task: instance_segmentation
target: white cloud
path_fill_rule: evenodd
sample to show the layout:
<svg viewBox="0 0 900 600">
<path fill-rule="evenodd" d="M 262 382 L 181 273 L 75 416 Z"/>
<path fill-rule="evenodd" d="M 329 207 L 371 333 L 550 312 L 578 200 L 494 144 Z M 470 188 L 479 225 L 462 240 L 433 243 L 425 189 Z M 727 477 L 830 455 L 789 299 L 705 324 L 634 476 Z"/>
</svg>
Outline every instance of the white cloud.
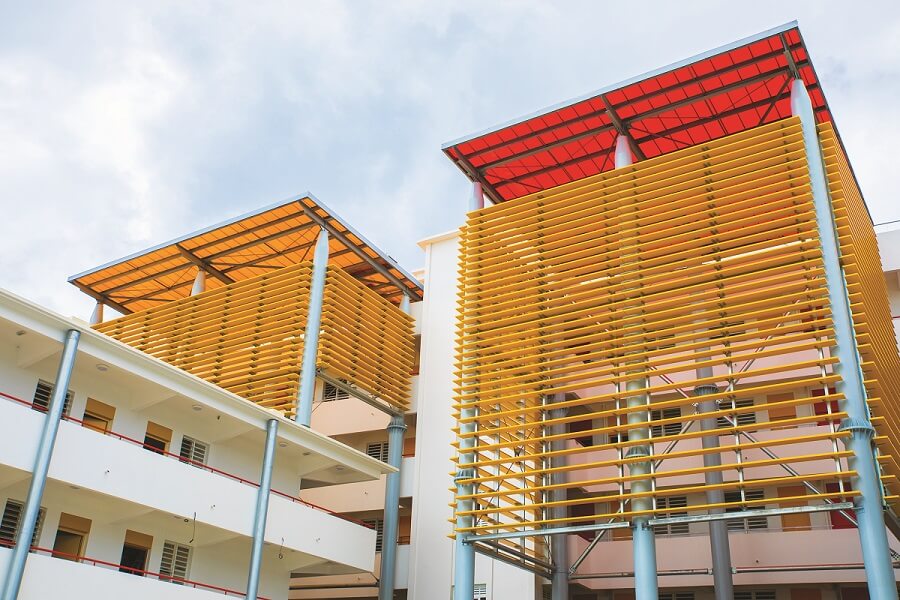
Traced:
<svg viewBox="0 0 900 600">
<path fill-rule="evenodd" d="M 420 265 L 415 240 L 459 225 L 469 186 L 440 151 L 440 143 L 795 18 L 799 20 L 875 219 L 900 218 L 900 205 L 894 199 L 894 141 L 900 134 L 900 120 L 893 106 L 900 87 L 900 7 L 890 2 L 872 3 L 866 11 L 851 3 L 759 1 L 738 11 L 730 4 L 701 1 L 672 3 L 516 2 L 369 2 L 155 3 L 130 6 L 100 1 L 40 11 L 23 4 L 0 27 L 0 205 L 4 209 L 0 285 L 69 314 L 88 315 L 91 302 L 64 281 L 71 274 L 194 229 L 309 189 L 410 270 Z"/>
</svg>

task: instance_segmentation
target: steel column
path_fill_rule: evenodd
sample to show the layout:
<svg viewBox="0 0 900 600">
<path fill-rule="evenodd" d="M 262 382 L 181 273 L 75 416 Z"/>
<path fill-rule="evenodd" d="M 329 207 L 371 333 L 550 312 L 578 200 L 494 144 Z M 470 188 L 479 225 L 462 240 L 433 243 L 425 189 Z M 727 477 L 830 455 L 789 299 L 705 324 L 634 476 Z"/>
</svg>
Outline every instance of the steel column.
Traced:
<svg viewBox="0 0 900 600">
<path fill-rule="evenodd" d="M 318 345 L 321 326 L 322 309 L 329 251 L 329 237 L 327 232 L 323 227 L 319 234 L 314 252 L 307 320 L 304 336 L 304 346 L 301 367 L 298 396 L 298 403 L 295 420 L 302 425 L 309 427 L 311 419 L 313 398 L 315 388 Z"/>
<path fill-rule="evenodd" d="M 732 568 L 727 523 L 721 520 L 709 521 L 709 534 L 715 596 L 716 600 L 733 600 L 733 587 Z M 711 431 L 712 435 L 702 437 L 702 447 L 706 449 L 719 447 L 716 418 L 715 413 L 719 410 L 716 400 L 701 400 L 698 405 L 698 413 L 712 415 L 700 420 L 701 431 Z M 724 482 L 722 471 L 717 469 L 721 464 L 721 455 L 717 453 L 706 453 L 703 457 L 704 467 L 713 469 L 706 472 L 704 477 L 706 486 L 719 486 Z M 707 504 L 724 504 L 724 491 L 719 487 L 711 487 L 706 492 Z M 714 385 L 701 385 L 694 389 L 697 397 L 718 393 L 718 387 Z M 712 367 L 705 366 L 697 368 L 697 379 L 712 377 L 713 371 Z M 724 508 L 719 508 L 708 511 L 713 514 L 724 514 Z"/>
<path fill-rule="evenodd" d="M 60 361 L 37 451 L 29 489 L 21 517 L 18 536 L 9 561 L 7 574 L 2 593 L 2 600 L 15 600 L 18 596 L 30 547 L 39 515 L 42 498 L 59 425 L 65 405 L 65 399 L 76 357 L 80 331 L 71 328 L 66 334 Z"/>
<path fill-rule="evenodd" d="M 562 533 L 550 536 L 550 546 L 552 570 L 551 585 L 551 594 L 552 600 L 568 600 L 569 583 L 567 534 Z M 550 494 L 550 500 L 554 502 L 567 500 L 567 493 L 565 488 L 554 488 Z M 551 475 L 551 484 L 556 485 L 565 483 L 567 478 L 565 473 L 560 471 L 553 471 Z M 563 506 L 557 506 L 551 509 L 552 518 L 557 519 L 567 517 L 567 508 Z M 556 408 L 549 411 L 550 419 L 557 419 L 564 418 L 568 413 L 567 408 Z M 550 452 L 562 451 L 565 447 L 565 442 L 561 440 L 554 440 L 550 442 Z M 564 466 L 566 461 L 564 456 L 556 456 L 550 460 L 551 469 Z M 565 433 L 566 426 L 562 424 L 550 425 L 550 435 L 559 435 Z M 564 401 L 564 394 L 555 394 L 550 401 Z"/>
<path fill-rule="evenodd" d="M 389 448 L 388 463 L 399 471 L 387 474 L 386 482 L 385 503 L 383 525 L 381 568 L 379 583 L 379 600 L 392 600 L 394 595 L 396 561 L 398 540 L 399 507 L 402 455 L 404 436 L 407 427 L 402 416 L 393 416 L 388 424 Z"/>
<path fill-rule="evenodd" d="M 454 569 L 453 600 L 472 600 L 474 593 L 475 550 L 474 544 L 468 543 L 465 534 L 457 532 L 454 543 Z M 454 480 L 457 491 L 457 497 L 472 494 L 474 490 L 474 485 L 460 483 L 465 479 L 469 479 L 475 477 L 475 471 L 471 468 L 464 469 L 460 468 Z M 474 455 L 471 450 L 475 445 L 475 437 L 461 437 L 459 445 L 459 463 L 473 463 Z M 484 205 L 484 197 L 481 182 L 473 184 L 473 192 L 469 200 L 468 212 L 482 209 Z M 474 518 L 470 515 L 456 515 L 456 529 L 468 528 L 474 526 Z M 472 499 L 457 500 L 456 513 L 474 510 L 475 504 Z M 475 432 L 475 424 L 471 422 L 460 423 L 460 434 L 466 434 Z M 476 416 L 476 410 L 472 408 L 461 408 L 460 415 L 462 419 L 470 418 Z"/>
<path fill-rule="evenodd" d="M 648 524 L 649 516 L 644 515 L 632 518 L 634 569 L 635 567 L 635 590 L 636 600 L 658 600 L 657 568 L 655 550 L 655 535 L 653 529 Z M 629 412 L 627 416 L 628 430 L 629 441 L 650 439 L 650 414 L 646 407 L 649 403 L 648 394 L 639 392 L 649 387 L 647 377 L 641 373 L 626 373 L 637 377 L 628 381 L 625 386 L 626 392 L 637 392 L 626 397 L 626 406 L 630 408 L 645 407 L 645 410 Z M 633 480 L 631 484 L 631 494 L 644 494 L 652 491 L 652 469 L 649 461 L 630 463 L 630 475 L 647 477 Z M 633 161 L 629 140 L 626 136 L 620 135 L 616 139 L 615 154 L 615 168 L 630 166 Z M 651 497 L 642 496 L 632 499 L 632 507 L 634 511 L 648 511 L 653 509 L 653 501 Z M 632 446 L 627 453 L 628 458 L 647 456 L 651 454 L 649 444 L 637 446 Z"/>
<path fill-rule="evenodd" d="M 191 292 L 191 296 L 197 295 L 206 291 L 206 272 L 202 268 L 198 268 L 198 271 L 195 277 L 192 287 Z"/>
<path fill-rule="evenodd" d="M 277 437 L 278 425 L 278 419 L 271 419 L 267 422 L 266 433 L 266 438 L 254 517 L 253 534 L 246 596 L 247 600 L 255 600 L 258 596 L 260 573 L 271 485 Z"/>
<path fill-rule="evenodd" d="M 104 318 L 104 303 L 98 300 L 96 303 L 89 320 L 90 325 L 96 325 L 102 323 Z"/>
<path fill-rule="evenodd" d="M 792 114 L 800 117 L 807 157 L 810 179 L 835 334 L 832 355 L 838 358 L 833 371 L 842 377 L 836 384 L 837 391 L 844 394 L 841 409 L 849 414 L 840 427 L 852 434 L 844 442 L 853 455 L 848 461 L 849 468 L 858 474 L 851 479 L 853 487 L 862 494 L 854 499 L 858 528 L 870 597 L 874 600 L 897 600 L 897 593 L 883 515 L 882 489 L 872 444 L 874 432 L 869 415 L 844 274 L 840 261 L 840 250 L 814 112 L 806 87 L 801 79 L 794 79 L 791 89 L 791 102 Z"/>
</svg>

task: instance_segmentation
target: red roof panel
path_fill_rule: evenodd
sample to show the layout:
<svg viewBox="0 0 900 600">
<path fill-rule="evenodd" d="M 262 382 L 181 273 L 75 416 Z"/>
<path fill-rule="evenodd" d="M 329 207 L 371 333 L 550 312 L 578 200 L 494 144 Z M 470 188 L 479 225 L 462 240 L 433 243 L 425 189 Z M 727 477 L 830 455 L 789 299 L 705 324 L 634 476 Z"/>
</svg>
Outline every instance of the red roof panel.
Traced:
<svg viewBox="0 0 900 600">
<path fill-rule="evenodd" d="M 831 115 L 796 24 L 791 24 L 698 57 L 490 131 L 446 145 L 444 151 L 471 179 L 482 182 L 486 193 L 496 202 L 519 197 L 612 169 L 615 142 L 621 126 L 631 136 L 640 158 L 650 158 L 790 116 L 789 86 L 795 68 L 807 85 L 819 121 L 830 121 Z"/>
</svg>

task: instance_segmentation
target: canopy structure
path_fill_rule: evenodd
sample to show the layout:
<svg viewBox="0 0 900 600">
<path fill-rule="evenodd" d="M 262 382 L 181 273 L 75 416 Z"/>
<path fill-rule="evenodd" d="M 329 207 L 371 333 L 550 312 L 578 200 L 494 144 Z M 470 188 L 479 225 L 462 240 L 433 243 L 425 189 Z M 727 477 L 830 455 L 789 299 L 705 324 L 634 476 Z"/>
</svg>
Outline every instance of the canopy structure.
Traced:
<svg viewBox="0 0 900 600">
<path fill-rule="evenodd" d="M 385 298 L 398 305 L 404 294 L 415 300 L 422 299 L 422 284 L 406 272 L 389 256 L 382 252 L 315 198 L 307 193 L 212 226 L 70 277 L 69 281 L 91 297 L 127 315 L 189 296 L 196 273 L 201 269 L 208 274 L 206 288 L 210 290 L 311 259 L 319 230 L 324 227 L 329 233 L 329 264 L 339 267 Z"/>
<path fill-rule="evenodd" d="M 488 130 L 445 144 L 443 150 L 473 181 L 481 183 L 485 194 L 496 203 L 541 191 L 613 169 L 615 141 L 619 133 L 629 136 L 634 154 L 642 160 L 740 132 L 790 116 L 790 80 L 801 76 L 809 91 L 818 122 L 829 122 L 833 119 L 796 22 L 790 23 L 588 94 Z"/>
</svg>

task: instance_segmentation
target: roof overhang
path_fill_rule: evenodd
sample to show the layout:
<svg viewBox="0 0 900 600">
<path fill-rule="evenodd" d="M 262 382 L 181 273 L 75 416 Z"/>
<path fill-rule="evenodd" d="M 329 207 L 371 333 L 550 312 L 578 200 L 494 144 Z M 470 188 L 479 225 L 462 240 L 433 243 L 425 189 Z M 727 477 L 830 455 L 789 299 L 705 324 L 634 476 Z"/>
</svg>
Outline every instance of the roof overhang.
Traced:
<svg viewBox="0 0 900 600">
<path fill-rule="evenodd" d="M 616 136 L 623 133 L 630 138 L 633 153 L 640 159 L 651 158 L 790 116 L 790 81 L 799 75 L 807 85 L 819 123 L 833 120 L 799 29 L 795 21 L 590 93 L 444 145 L 445 154 L 496 203 L 534 193 L 613 169 Z"/>
<path fill-rule="evenodd" d="M 228 220 L 72 276 L 68 281 L 90 296 L 124 314 L 132 313 L 188 296 L 198 269 L 203 269 L 207 274 L 206 289 L 213 289 L 234 282 L 248 279 L 305 260 L 311 260 L 318 233 L 323 227 L 329 232 L 329 263 L 340 267 L 386 298 L 398 304 L 405 294 L 415 301 L 423 297 L 422 284 L 312 195 L 307 193 Z"/>
</svg>

